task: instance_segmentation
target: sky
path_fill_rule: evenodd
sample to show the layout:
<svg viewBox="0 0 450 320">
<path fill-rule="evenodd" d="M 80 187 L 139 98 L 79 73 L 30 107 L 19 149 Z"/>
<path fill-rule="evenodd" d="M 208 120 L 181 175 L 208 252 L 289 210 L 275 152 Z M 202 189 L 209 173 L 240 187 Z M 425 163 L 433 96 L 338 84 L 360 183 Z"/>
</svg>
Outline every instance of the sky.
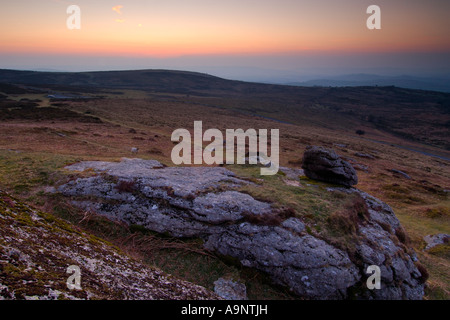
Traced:
<svg viewBox="0 0 450 320">
<path fill-rule="evenodd" d="M 450 74 L 450 18 L 450 1 L 446 0 L 314 0 L 220 0 L 72 0 L 0 0 L 0 68 L 71 71 L 112 70 L 154 68 L 178 69 L 205 72 L 230 78 L 277 78 L 305 80 L 309 76 L 356 73 L 431 75 Z M 369 6 L 375 4 L 381 8 L 381 30 L 369 30 L 365 24 L 370 15 L 366 11 Z M 72 4 L 80 7 L 80 29 L 70 30 L 66 23 L 70 15 L 65 11 Z"/>
</svg>

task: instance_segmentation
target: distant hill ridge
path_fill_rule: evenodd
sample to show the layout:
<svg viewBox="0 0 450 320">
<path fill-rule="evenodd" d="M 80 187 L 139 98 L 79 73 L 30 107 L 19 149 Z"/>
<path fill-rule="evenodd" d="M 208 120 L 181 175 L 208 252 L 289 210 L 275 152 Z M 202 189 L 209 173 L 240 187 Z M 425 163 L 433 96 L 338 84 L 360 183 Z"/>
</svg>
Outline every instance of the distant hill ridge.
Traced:
<svg viewBox="0 0 450 320">
<path fill-rule="evenodd" d="M 368 74 L 351 74 L 347 75 L 328 77 L 324 77 L 302 82 L 295 82 L 287 83 L 288 85 L 307 86 L 329 86 L 334 87 L 357 86 L 395 86 L 412 89 L 423 90 L 428 90 L 446 92 L 450 92 L 450 77 L 442 77 L 438 78 L 434 77 L 421 77 L 404 75 L 398 76 L 384 76 Z"/>
<path fill-rule="evenodd" d="M 0 69 L 0 82 L 4 82 L 36 85 L 49 84 L 75 86 L 89 86 L 115 88 L 125 88 L 148 89 L 150 85 L 154 89 L 158 89 L 161 87 L 172 87 L 190 82 L 195 82 L 197 87 L 207 83 L 227 82 L 227 80 L 205 74 L 183 71 L 159 70 L 140 70 L 118 71 L 75 72 L 48 72 L 8 70 Z"/>
<path fill-rule="evenodd" d="M 192 93 L 210 91 L 218 91 L 222 93 L 288 93 L 311 92 L 311 86 L 324 87 L 340 87 L 353 86 L 358 87 L 387 86 L 412 87 L 420 90 L 423 84 L 424 79 L 405 76 L 399 77 L 384 77 L 373 75 L 350 75 L 339 77 L 281 84 L 272 84 L 229 80 L 208 74 L 188 71 L 156 69 L 109 71 L 70 72 L 28 71 L 0 69 L 0 82 L 33 85 L 52 85 L 67 86 L 109 88 L 136 89 L 150 91 L 160 91 L 176 93 Z M 429 84 L 430 89 L 434 88 L 450 92 L 450 86 L 445 84 L 438 85 L 436 81 Z"/>
</svg>

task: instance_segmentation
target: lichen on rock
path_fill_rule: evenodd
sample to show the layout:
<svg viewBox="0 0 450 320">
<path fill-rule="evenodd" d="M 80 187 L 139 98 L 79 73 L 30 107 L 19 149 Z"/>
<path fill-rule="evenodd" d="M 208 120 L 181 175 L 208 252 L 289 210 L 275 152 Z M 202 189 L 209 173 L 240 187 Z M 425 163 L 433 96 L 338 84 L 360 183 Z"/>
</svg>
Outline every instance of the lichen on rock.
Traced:
<svg viewBox="0 0 450 320">
<path fill-rule="evenodd" d="M 80 230 L 76 227 L 47 213 L 39 211 L 23 203 L 0 191 L 0 299 L 30 299 L 37 300 L 74 299 L 112 299 L 117 300 L 134 299 L 218 299 L 218 296 L 202 287 L 175 278 L 129 257 L 112 245 Z M 76 266 L 80 268 L 80 278 L 81 290 L 67 288 L 67 281 L 70 276 L 67 272 L 68 266 Z"/>
<path fill-rule="evenodd" d="M 204 247 L 220 256 L 235 258 L 243 266 L 257 269 L 269 275 L 275 283 L 287 287 L 300 296 L 309 299 L 344 299 L 351 298 L 374 299 L 422 299 L 424 286 L 421 280 L 421 275 L 415 264 L 416 257 L 394 232 L 400 228 L 400 223 L 390 207 L 381 201 L 355 188 L 328 188 L 329 192 L 336 192 L 360 198 L 365 210 L 363 220 L 357 224 L 358 235 L 352 245 L 352 251 L 338 245 L 331 239 L 323 239 L 309 232 L 305 222 L 295 216 L 287 216 L 281 219 L 274 219 L 275 223 L 264 223 L 264 219 L 276 216 L 278 211 L 270 204 L 238 191 L 239 187 L 251 183 L 224 168 L 202 167 L 189 167 L 163 168 L 151 160 L 125 159 L 120 163 L 109 164 L 92 162 L 76 164 L 76 170 L 91 169 L 98 171 L 99 176 L 77 179 L 59 187 L 57 191 L 71 198 L 75 205 L 126 223 L 140 225 L 150 230 L 178 237 L 195 237 L 204 240 Z M 382 290 L 370 290 L 365 285 L 367 267 L 376 264 L 382 271 Z M 134 180 L 134 192 L 122 192 L 116 187 L 119 180 Z M 127 165 L 136 167 L 127 169 Z"/>
</svg>

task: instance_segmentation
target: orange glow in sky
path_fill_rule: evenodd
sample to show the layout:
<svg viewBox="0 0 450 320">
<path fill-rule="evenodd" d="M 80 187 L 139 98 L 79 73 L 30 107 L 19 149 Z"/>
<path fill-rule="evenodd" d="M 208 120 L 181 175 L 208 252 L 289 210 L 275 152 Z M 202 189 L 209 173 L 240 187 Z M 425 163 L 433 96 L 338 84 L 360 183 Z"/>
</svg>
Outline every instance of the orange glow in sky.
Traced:
<svg viewBox="0 0 450 320">
<path fill-rule="evenodd" d="M 61 0 L 44 0 L 34 1 L 14 0 L 2 5 L 0 16 L 0 33 L 1 53 L 33 53 L 150 56 L 175 56 L 201 54 L 266 54 L 317 51 L 340 52 L 450 51 L 449 21 L 447 17 L 450 7 L 450 1 L 442 0 L 420 1 L 355 0 L 345 1 L 252 0 L 242 1 L 232 0 L 224 1 L 200 0 L 120 1 L 116 3 L 103 0 L 98 1 L 76 0 L 71 3 Z M 376 2 L 382 8 L 382 30 L 370 30 L 366 28 L 367 13 L 365 8 Z M 66 8 L 71 4 L 77 4 L 81 9 L 81 30 L 69 30 L 66 26 Z"/>
</svg>

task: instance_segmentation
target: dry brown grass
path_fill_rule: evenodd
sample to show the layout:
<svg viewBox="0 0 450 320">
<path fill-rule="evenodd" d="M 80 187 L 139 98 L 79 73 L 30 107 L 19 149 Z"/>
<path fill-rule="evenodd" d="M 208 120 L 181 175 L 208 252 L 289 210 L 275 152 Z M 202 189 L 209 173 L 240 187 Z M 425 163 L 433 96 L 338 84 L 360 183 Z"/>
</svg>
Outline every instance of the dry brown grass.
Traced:
<svg viewBox="0 0 450 320">
<path fill-rule="evenodd" d="M 108 99 L 85 102 L 67 102 L 67 108 L 83 115 L 88 111 L 90 115 L 101 118 L 102 123 L 89 123 L 49 120 L 39 122 L 24 120 L 1 121 L 0 126 L 0 171 L 3 188 L 8 188 L 15 194 L 31 197 L 38 202 L 43 201 L 37 195 L 45 183 L 54 183 L 58 178 L 50 176 L 57 165 L 62 167 L 69 161 L 92 160 L 117 160 L 123 157 L 135 157 L 158 160 L 171 166 L 170 156 L 173 144 L 170 140 L 171 132 L 178 128 L 186 128 L 192 132 L 194 120 L 203 120 L 203 129 L 217 128 L 223 131 L 228 128 L 280 129 L 280 165 L 300 168 L 302 155 L 307 145 L 314 144 L 333 148 L 340 154 L 368 167 L 368 172 L 358 171 L 359 181 L 358 188 L 371 194 L 388 203 L 394 210 L 404 228 L 404 232 L 391 230 L 400 240 L 410 238 L 411 244 L 418 253 L 422 250 L 424 235 L 450 232 L 449 200 L 448 195 L 450 177 L 449 162 L 386 144 L 380 144 L 366 139 L 380 140 L 450 157 L 450 152 L 409 142 L 385 132 L 368 127 L 360 127 L 367 133 L 361 137 L 355 134 L 353 128 L 335 130 L 319 127 L 315 123 L 299 125 L 290 125 L 236 112 L 230 108 L 220 109 L 192 103 L 194 99 L 199 103 L 218 103 L 218 99 L 193 98 L 187 103 L 175 99 L 186 99 L 175 95 L 173 101 L 162 101 L 155 95 L 150 99 L 146 93 L 131 90 L 123 95 Z M 447 258 L 420 253 L 418 257 L 424 259 L 432 289 L 427 294 L 432 298 L 440 290 L 448 295 L 450 284 L 448 269 L 440 266 L 448 266 L 449 262 Z M 356 227 L 363 217 L 357 213 L 365 211 L 355 206 L 334 214 L 335 223 L 355 233 Z M 289 206 L 295 207 L 298 214 L 314 214 L 304 212 L 306 207 L 314 204 L 296 204 L 293 198 L 287 200 Z M 269 185 L 268 192 L 261 191 L 260 198 L 266 200 L 278 199 Z M 392 173 L 391 168 L 407 172 L 413 179 L 400 178 Z M 354 156 L 357 151 L 374 155 L 376 159 L 367 159 Z M 150 247 L 157 244 L 151 238 L 138 242 Z M 132 147 L 139 148 L 139 152 L 133 155 L 130 151 Z M 136 242 L 137 236 L 127 240 L 124 244 Z M 350 216 L 343 211 L 351 212 Z"/>
<path fill-rule="evenodd" d="M 296 213 L 294 209 L 290 208 L 279 208 L 281 209 L 276 209 L 270 212 L 271 213 L 258 214 L 247 212 L 242 213 L 245 220 L 253 224 L 259 225 L 272 226 L 278 226 L 285 220 L 291 217 L 296 217 Z"/>
<path fill-rule="evenodd" d="M 124 237 L 118 238 L 115 242 L 122 248 L 126 248 L 126 251 L 131 252 L 139 252 L 140 256 L 144 255 L 148 260 L 159 251 L 170 250 L 177 250 L 186 253 L 194 253 L 214 258 L 218 258 L 208 251 L 204 249 L 197 243 L 187 241 L 183 241 L 175 238 L 162 238 L 147 232 L 143 233 L 139 232 L 134 232 Z"/>
</svg>

